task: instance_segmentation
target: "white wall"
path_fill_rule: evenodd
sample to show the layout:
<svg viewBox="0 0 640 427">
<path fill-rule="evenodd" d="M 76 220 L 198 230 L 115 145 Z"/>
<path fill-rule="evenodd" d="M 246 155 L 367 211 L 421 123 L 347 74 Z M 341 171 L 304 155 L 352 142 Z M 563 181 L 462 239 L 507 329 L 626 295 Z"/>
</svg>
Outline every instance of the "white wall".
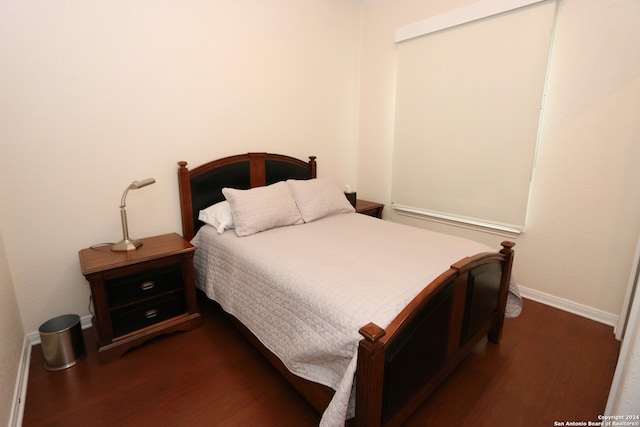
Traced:
<svg viewBox="0 0 640 427">
<path fill-rule="evenodd" d="M 29 0 L 0 2 L 0 201 L 0 227 L 3 231 L 8 263 L 25 330 L 34 332 L 44 320 L 69 312 L 88 315 L 89 290 L 79 268 L 78 250 L 100 242 L 114 242 L 122 238 L 118 208 L 123 189 L 134 179 L 155 177 L 158 183 L 129 194 L 127 202 L 130 235 L 136 238 L 180 230 L 176 161 L 185 160 L 193 166 L 218 157 L 249 151 L 268 151 L 301 157 L 318 156 L 319 174 L 342 183 L 355 181 L 359 1 L 331 0 L 304 2 L 294 0 L 244 1 L 65 0 L 54 2 Z"/>
<path fill-rule="evenodd" d="M 529 207 L 526 233 L 517 239 L 514 273 L 522 286 L 574 302 L 614 316 L 619 316 L 633 259 L 635 244 L 640 233 L 640 167 L 640 72 L 640 3 L 633 0 L 560 0 L 560 5 L 539 150 Z M 395 67 L 394 32 L 397 28 L 472 2 L 464 1 L 421 2 L 409 0 L 380 0 L 365 3 L 363 21 L 362 75 L 358 180 L 358 196 L 388 203 L 392 200 L 390 190 Z M 388 207 L 384 212 L 388 219 L 466 236 L 497 246 L 502 238 L 397 215 Z"/>
<path fill-rule="evenodd" d="M 0 231 L 0 322 L 1 326 L 0 332 L 0 425 L 8 425 L 10 415 L 13 402 L 14 388 L 17 378 L 22 346 L 25 339 L 25 332 L 23 328 L 16 298 L 3 243 L 2 233 Z"/>
</svg>

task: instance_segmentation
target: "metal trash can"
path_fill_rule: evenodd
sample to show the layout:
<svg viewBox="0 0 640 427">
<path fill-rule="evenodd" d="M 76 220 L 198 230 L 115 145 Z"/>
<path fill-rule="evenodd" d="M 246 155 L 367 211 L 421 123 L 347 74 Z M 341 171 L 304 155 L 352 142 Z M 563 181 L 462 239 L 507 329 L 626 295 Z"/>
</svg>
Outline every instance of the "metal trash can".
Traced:
<svg viewBox="0 0 640 427">
<path fill-rule="evenodd" d="M 86 355 L 80 319 L 79 315 L 71 314 L 66 314 L 49 320 L 41 325 L 39 329 L 42 349 L 45 361 L 44 364 L 45 369 L 52 371 L 60 370 L 68 368 L 74 365 Z"/>
</svg>

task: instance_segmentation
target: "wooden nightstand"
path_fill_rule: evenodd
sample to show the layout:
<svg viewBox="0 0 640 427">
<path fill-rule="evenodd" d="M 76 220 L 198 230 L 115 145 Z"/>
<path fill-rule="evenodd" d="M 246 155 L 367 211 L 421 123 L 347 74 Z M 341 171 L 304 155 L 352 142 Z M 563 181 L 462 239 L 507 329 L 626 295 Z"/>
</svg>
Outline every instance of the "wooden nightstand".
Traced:
<svg viewBox="0 0 640 427">
<path fill-rule="evenodd" d="M 197 310 L 194 280 L 193 256 L 195 247 L 178 235 L 173 233 L 142 239 L 142 247 L 134 251 L 124 252 L 113 252 L 109 246 L 84 249 L 79 252 L 82 272 L 90 284 L 94 310 L 93 327 L 97 334 L 98 360 L 103 363 L 116 359 L 131 348 L 159 335 L 182 330 L 189 330 L 201 325 L 202 321 Z"/>
<path fill-rule="evenodd" d="M 358 199 L 356 202 L 356 206 L 355 208 L 357 213 L 359 213 L 371 216 L 382 219 L 382 212 L 385 204 L 363 200 Z"/>
</svg>

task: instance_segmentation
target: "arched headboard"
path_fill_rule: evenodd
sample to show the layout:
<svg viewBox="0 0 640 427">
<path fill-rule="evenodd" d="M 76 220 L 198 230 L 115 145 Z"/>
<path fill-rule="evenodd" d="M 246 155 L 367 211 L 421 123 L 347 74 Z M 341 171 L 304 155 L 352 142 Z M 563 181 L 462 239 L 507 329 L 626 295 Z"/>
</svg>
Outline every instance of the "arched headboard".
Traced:
<svg viewBox="0 0 640 427">
<path fill-rule="evenodd" d="M 305 161 L 284 155 L 267 153 L 247 153 L 218 159 L 201 165 L 191 170 L 187 169 L 187 162 L 183 161 L 178 162 L 178 176 L 183 237 L 188 240 L 192 239 L 203 223 L 197 219 L 199 211 L 215 203 L 225 200 L 221 190 L 226 187 L 241 189 L 247 189 L 272 184 L 279 181 L 290 179 L 307 179 L 316 178 L 316 156 L 309 156 L 309 160 Z"/>
</svg>

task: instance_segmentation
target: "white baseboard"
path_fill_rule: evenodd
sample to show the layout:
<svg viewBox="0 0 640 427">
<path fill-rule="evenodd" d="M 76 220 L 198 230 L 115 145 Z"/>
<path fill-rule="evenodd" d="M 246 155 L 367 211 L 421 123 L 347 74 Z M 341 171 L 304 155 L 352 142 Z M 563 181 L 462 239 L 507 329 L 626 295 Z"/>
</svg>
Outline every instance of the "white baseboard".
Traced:
<svg viewBox="0 0 640 427">
<path fill-rule="evenodd" d="M 522 297 L 528 299 L 589 319 L 607 325 L 614 327 L 614 333 L 618 323 L 619 316 L 614 314 L 603 311 L 568 300 L 532 289 L 520 286 L 519 288 Z"/>
<path fill-rule="evenodd" d="M 26 334 L 23 341 L 22 356 L 19 363 L 18 372 L 11 411 L 9 419 L 8 427 L 20 427 L 22 424 L 24 406 L 27 390 L 29 371 L 31 352 L 34 345 L 40 344 L 40 336 L 38 331 L 34 331 Z M 92 315 L 81 317 L 81 327 L 83 330 L 92 327 Z"/>
<path fill-rule="evenodd" d="M 22 356 L 19 363 L 14 393 L 8 425 L 10 427 L 20 427 L 22 423 L 24 408 L 24 404 L 26 396 L 29 372 L 30 360 L 32 345 L 28 337 L 26 335 L 23 341 Z"/>
</svg>

